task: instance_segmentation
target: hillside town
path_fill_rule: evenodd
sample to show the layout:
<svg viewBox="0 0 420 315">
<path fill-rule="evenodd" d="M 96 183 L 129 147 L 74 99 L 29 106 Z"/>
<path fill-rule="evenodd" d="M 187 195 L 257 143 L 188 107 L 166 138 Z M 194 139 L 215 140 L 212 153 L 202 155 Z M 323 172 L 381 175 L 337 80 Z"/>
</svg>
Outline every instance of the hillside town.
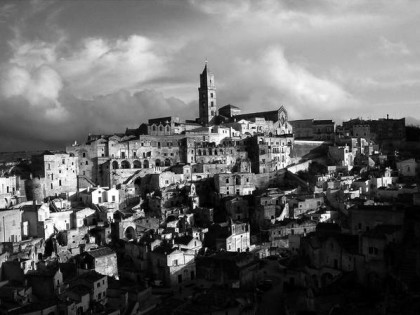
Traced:
<svg viewBox="0 0 420 315">
<path fill-rule="evenodd" d="M 206 63 L 199 77 L 199 117 L 191 120 L 174 116 L 150 118 L 136 129 L 117 130 L 112 134 L 88 134 L 86 142 L 70 144 L 61 151 L 48 151 L 15 160 L 2 161 L 0 171 L 0 314 L 128 314 L 417 314 L 420 307 L 420 160 L 416 159 L 420 142 L 410 141 L 407 136 L 405 119 L 392 118 L 384 112 L 384 118 L 376 120 L 356 118 L 337 124 L 329 118 L 295 120 L 287 113 L 292 104 L 279 105 L 271 111 L 244 113 L 238 105 L 218 105 L 215 76 Z"/>
</svg>

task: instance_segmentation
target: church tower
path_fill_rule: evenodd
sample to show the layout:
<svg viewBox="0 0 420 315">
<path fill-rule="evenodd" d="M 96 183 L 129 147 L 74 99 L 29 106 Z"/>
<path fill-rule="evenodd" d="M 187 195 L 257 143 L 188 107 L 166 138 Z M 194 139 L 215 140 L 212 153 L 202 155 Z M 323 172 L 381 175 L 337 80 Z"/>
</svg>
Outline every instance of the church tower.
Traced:
<svg viewBox="0 0 420 315">
<path fill-rule="evenodd" d="M 207 60 L 204 69 L 200 76 L 200 87 L 198 88 L 199 94 L 199 119 L 201 124 L 205 126 L 214 123 L 215 116 L 217 115 L 216 95 L 216 91 L 214 79 L 214 75 L 208 70 Z"/>
</svg>

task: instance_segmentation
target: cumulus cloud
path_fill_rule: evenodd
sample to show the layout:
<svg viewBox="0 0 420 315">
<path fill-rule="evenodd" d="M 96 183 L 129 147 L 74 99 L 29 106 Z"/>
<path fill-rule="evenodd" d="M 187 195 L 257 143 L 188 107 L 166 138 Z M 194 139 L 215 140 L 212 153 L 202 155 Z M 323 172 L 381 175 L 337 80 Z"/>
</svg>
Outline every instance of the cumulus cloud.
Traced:
<svg viewBox="0 0 420 315">
<path fill-rule="evenodd" d="M 58 61 L 57 66 L 64 79 L 68 82 L 69 88 L 74 94 L 83 97 L 91 97 L 98 94 L 104 94 L 124 88 L 130 87 L 141 82 L 145 82 L 161 75 L 164 70 L 165 60 L 164 56 L 159 55 L 159 48 L 155 46 L 152 41 L 144 37 L 136 35 L 133 35 L 126 39 L 120 39 L 113 41 L 108 41 L 101 38 L 91 38 L 84 40 L 83 46 L 77 51 L 69 57 L 64 57 Z"/>
<path fill-rule="evenodd" d="M 43 105 L 52 103 L 56 103 L 59 93 L 63 87 L 61 78 L 55 70 L 45 65 L 30 70 L 16 65 L 9 65 L 3 67 L 0 79 L 0 90 L 3 97 L 8 98 L 17 96 L 21 96 L 25 99 L 32 105 Z"/>
<path fill-rule="evenodd" d="M 236 66 L 241 78 L 241 85 L 248 87 L 252 86 L 251 90 L 242 91 L 245 95 L 249 95 L 252 99 L 244 100 L 245 103 L 250 103 L 257 107 L 263 106 L 266 109 L 278 108 L 283 103 L 295 116 L 307 115 L 309 111 L 316 115 L 324 114 L 347 105 L 355 105 L 357 102 L 351 94 L 346 91 L 343 87 L 329 78 L 316 75 L 298 63 L 289 61 L 286 57 L 283 49 L 276 47 L 263 52 L 257 62 L 250 60 L 237 59 Z"/>
<path fill-rule="evenodd" d="M 19 40 L 11 41 L 13 57 L 4 65 L 9 69 L 2 82 L 7 85 L 2 87 L 3 95 L 10 95 L 7 91 L 12 86 L 17 86 L 11 89 L 14 93 L 25 92 L 35 94 L 46 94 L 48 98 L 56 99 L 64 81 L 66 88 L 77 96 L 87 98 L 100 94 L 105 94 L 149 80 L 161 75 L 164 69 L 165 57 L 159 55 L 158 48 L 155 47 L 153 42 L 143 36 L 133 35 L 125 39 L 119 39 L 112 41 L 99 38 L 89 38 L 84 40 L 81 46 L 70 54 L 61 53 L 62 48 L 58 42 L 54 44 L 38 41 L 26 41 Z M 46 88 L 44 93 L 41 91 Z"/>
<path fill-rule="evenodd" d="M 380 56 L 383 57 L 400 57 L 409 56 L 413 53 L 411 51 L 403 41 L 396 41 L 394 42 L 390 40 L 383 36 L 381 36 L 374 46 L 369 49 L 360 52 L 358 55 L 361 58 L 367 58 Z"/>
<path fill-rule="evenodd" d="M 380 40 L 379 47 L 379 51 L 385 55 L 387 56 L 394 55 L 409 55 L 412 53 L 411 52 L 406 45 L 402 42 L 393 42 L 389 40 L 384 37 L 381 37 Z"/>
<path fill-rule="evenodd" d="M 18 139 L 28 140 L 27 131 L 33 137 L 38 137 L 37 143 L 46 143 L 50 146 L 60 141 L 65 141 L 71 138 L 80 139 L 90 132 L 101 132 L 106 133 L 121 132 L 127 126 L 136 127 L 152 115 L 163 113 L 188 112 L 183 110 L 187 105 L 178 99 L 165 97 L 154 90 L 141 90 L 150 81 L 164 74 L 166 58 L 160 54 L 158 46 L 148 38 L 136 35 L 112 40 L 97 37 L 85 39 L 73 48 L 65 40 L 52 43 L 38 40 L 32 41 L 17 37 L 9 42 L 11 50 L 11 57 L 0 64 L 0 105 L 2 109 L 0 116 L 3 122 L 8 117 L 19 117 L 19 122 L 2 124 L 0 131 Z"/>
</svg>

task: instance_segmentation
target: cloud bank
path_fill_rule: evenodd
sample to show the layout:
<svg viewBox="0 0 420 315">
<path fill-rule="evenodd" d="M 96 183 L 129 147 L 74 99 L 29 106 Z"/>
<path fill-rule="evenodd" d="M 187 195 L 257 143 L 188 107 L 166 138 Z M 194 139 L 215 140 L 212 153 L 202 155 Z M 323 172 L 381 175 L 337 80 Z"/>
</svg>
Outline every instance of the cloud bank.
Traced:
<svg viewBox="0 0 420 315">
<path fill-rule="evenodd" d="M 419 97 L 420 46 L 415 33 L 406 31 L 417 29 L 420 5 L 409 0 L 389 1 L 308 1 L 269 0 L 257 1 L 164 1 L 144 2 L 128 1 L 82 2 L 6 1 L 0 5 L 0 56 L 0 151 L 41 148 L 61 148 L 75 140 L 82 141 L 88 133 L 106 133 L 123 132 L 126 127 L 135 128 L 150 118 L 171 115 L 192 119 L 198 115 L 198 79 L 206 58 L 216 77 L 219 107 L 229 103 L 239 106 L 245 112 L 274 109 L 283 104 L 289 112 L 290 119 L 323 118 L 339 121 L 364 114 L 373 117 L 415 115 Z"/>
</svg>

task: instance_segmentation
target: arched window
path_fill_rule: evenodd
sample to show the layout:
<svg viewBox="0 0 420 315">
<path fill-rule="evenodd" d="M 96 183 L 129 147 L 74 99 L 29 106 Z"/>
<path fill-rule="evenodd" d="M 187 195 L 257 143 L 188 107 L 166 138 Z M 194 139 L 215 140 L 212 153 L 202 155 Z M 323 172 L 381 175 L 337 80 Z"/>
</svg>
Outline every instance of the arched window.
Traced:
<svg viewBox="0 0 420 315">
<path fill-rule="evenodd" d="M 133 168 L 141 168 L 141 162 L 137 160 L 136 159 L 133 163 Z"/>
<path fill-rule="evenodd" d="M 156 168 L 157 167 L 163 166 L 161 164 L 161 160 L 160 159 L 156 159 L 155 164 Z"/>
<path fill-rule="evenodd" d="M 149 168 L 149 161 L 148 160 L 144 160 L 143 165 L 144 168 Z"/>
<path fill-rule="evenodd" d="M 113 161 L 112 164 L 112 168 L 114 169 L 118 169 L 119 167 L 118 162 L 117 161 Z"/>
<path fill-rule="evenodd" d="M 121 162 L 121 168 L 124 169 L 130 169 L 131 167 L 130 163 L 127 161 L 125 160 Z"/>
</svg>

